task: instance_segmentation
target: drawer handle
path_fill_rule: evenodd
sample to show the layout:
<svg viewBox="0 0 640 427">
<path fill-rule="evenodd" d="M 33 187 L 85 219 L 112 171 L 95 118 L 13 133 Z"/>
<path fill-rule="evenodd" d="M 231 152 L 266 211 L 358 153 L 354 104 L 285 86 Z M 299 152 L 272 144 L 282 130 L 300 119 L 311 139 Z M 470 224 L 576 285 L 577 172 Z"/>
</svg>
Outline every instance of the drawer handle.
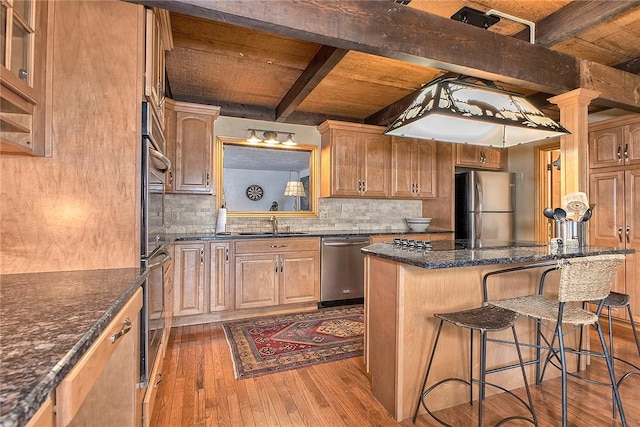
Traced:
<svg viewBox="0 0 640 427">
<path fill-rule="evenodd" d="M 283 248 L 287 247 L 287 245 L 270 245 L 271 248 Z"/>
<path fill-rule="evenodd" d="M 125 320 L 123 325 L 120 331 L 111 336 L 110 340 L 113 344 L 114 343 L 121 337 L 126 334 L 131 330 L 132 326 L 131 322 L 128 317 Z"/>
<path fill-rule="evenodd" d="M 157 375 L 157 379 L 158 378 L 154 385 L 154 388 L 157 388 L 162 380 L 163 380 L 163 377 L 161 372 L 160 371 Z"/>
</svg>

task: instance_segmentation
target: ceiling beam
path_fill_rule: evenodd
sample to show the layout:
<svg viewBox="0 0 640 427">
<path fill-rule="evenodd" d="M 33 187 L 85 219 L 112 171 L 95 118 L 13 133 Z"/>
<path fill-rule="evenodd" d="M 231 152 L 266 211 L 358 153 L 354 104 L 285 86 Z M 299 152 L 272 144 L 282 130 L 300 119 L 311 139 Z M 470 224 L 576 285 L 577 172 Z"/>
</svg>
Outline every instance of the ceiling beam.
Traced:
<svg viewBox="0 0 640 427">
<path fill-rule="evenodd" d="M 275 111 L 275 120 L 278 122 L 286 121 L 287 117 L 292 114 L 303 101 L 340 61 L 346 54 L 347 50 L 335 48 L 330 46 L 323 45 L 319 49 L 317 53 L 303 72 L 278 105 Z"/>
<path fill-rule="evenodd" d="M 610 19 L 640 5 L 640 1 L 636 0 L 614 1 L 590 0 L 572 1 L 556 12 L 537 22 L 535 28 L 535 44 L 546 47 L 550 47 L 560 43 Z M 529 37 L 529 29 L 525 29 L 514 36 L 518 38 Z"/>
<path fill-rule="evenodd" d="M 164 8 L 174 11 L 308 41 L 347 50 L 355 50 L 429 67 L 501 82 L 531 90 L 559 94 L 581 87 L 601 91 L 601 99 L 632 111 L 640 111 L 637 95 L 640 91 L 640 76 L 615 70 L 630 77 L 615 76 L 615 81 L 625 81 L 625 92 L 600 84 L 593 88 L 591 84 L 611 75 L 611 67 L 597 67 L 583 66 L 583 60 L 536 45 L 391 2 L 356 0 L 308 0 L 304 1 L 286 0 L 273 1 L 263 0 L 210 1 L 204 0 L 174 0 L 169 2 L 157 0 L 130 0 L 135 3 Z M 589 76 L 582 76 L 583 72 L 591 72 Z M 604 72 L 607 76 L 593 75 Z"/>
<path fill-rule="evenodd" d="M 205 105 L 212 105 L 220 107 L 220 113 L 222 116 L 265 121 L 275 122 L 275 109 L 261 106 L 226 102 L 199 96 L 176 96 L 174 100 L 178 101 L 194 103 Z M 314 126 L 326 120 L 334 120 L 346 122 L 350 122 L 363 123 L 353 118 L 320 114 L 301 112 L 295 112 L 287 116 L 287 120 L 282 120 L 279 122 L 295 124 Z"/>
<path fill-rule="evenodd" d="M 640 75 L 640 58 L 633 58 L 623 63 L 615 65 L 614 68 L 615 68 L 631 73 Z"/>
</svg>

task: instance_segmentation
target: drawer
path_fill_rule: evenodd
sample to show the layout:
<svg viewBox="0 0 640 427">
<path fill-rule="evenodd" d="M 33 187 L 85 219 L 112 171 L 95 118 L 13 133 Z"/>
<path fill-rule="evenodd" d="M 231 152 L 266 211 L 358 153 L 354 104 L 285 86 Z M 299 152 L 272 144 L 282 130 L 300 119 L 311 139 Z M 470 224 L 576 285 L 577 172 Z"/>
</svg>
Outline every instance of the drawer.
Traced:
<svg viewBox="0 0 640 427">
<path fill-rule="evenodd" d="M 137 328 L 140 310 L 142 306 L 142 288 L 139 288 L 118 314 L 109 324 L 93 344 L 63 380 L 56 389 L 57 413 L 57 426 L 67 425 L 71 422 L 102 373 L 104 369 L 124 337 L 128 337 L 129 333 L 118 336 L 119 332 L 124 330 L 126 324 L 124 320 L 128 319 L 130 323 L 137 326 L 129 331 L 134 335 L 140 334 Z M 139 340 L 138 335 L 132 339 Z"/>
<path fill-rule="evenodd" d="M 299 251 L 314 250 L 319 251 L 320 245 L 320 239 L 315 237 L 311 238 L 279 238 L 257 239 L 238 241 L 235 242 L 235 254 L 254 253 L 284 252 L 293 251 Z"/>
</svg>

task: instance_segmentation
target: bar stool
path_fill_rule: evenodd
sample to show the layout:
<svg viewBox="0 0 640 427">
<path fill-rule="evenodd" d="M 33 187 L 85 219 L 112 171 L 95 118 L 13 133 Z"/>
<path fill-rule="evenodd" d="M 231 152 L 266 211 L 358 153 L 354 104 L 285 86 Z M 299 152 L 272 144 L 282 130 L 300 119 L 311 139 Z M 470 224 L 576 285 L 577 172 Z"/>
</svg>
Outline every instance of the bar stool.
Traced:
<svg viewBox="0 0 640 427">
<path fill-rule="evenodd" d="M 414 414 L 412 423 L 415 423 L 421 403 L 431 417 L 443 425 L 449 425 L 433 413 L 426 404 L 425 399 L 430 393 L 446 382 L 460 382 L 469 386 L 470 392 L 470 405 L 473 400 L 473 383 L 479 384 L 478 410 L 478 426 L 482 426 L 483 412 L 483 403 L 485 396 L 485 386 L 488 385 L 499 389 L 511 395 L 523 404 L 529 412 L 530 417 L 516 415 L 505 418 L 498 423 L 498 425 L 513 419 L 523 419 L 537 426 L 537 421 L 525 371 L 515 328 L 515 324 L 518 314 L 510 310 L 488 305 L 480 307 L 456 312 L 434 314 L 440 321 L 436 337 Z M 469 379 L 453 377 L 444 379 L 432 385 L 425 390 L 433 363 L 444 322 L 450 323 L 458 327 L 470 329 L 470 366 Z M 519 364 L 507 367 L 497 368 L 486 370 L 486 359 L 487 333 L 504 330 L 511 328 L 516 349 L 518 354 Z M 521 398 L 505 388 L 499 385 L 487 382 L 486 375 L 506 369 L 519 366 L 521 370 L 528 400 L 528 404 Z M 480 375 L 478 379 L 473 378 L 473 331 L 480 332 Z"/>
<path fill-rule="evenodd" d="M 628 371 L 620 377 L 616 385 L 620 387 L 623 381 L 627 378 L 633 375 L 640 375 L 640 367 L 628 361 L 615 356 L 613 336 L 612 313 L 612 309 L 617 308 L 626 308 L 628 314 L 638 353 L 640 356 L 640 343 L 634 321 L 632 311 L 630 305 L 630 295 L 612 291 L 604 300 L 603 305 L 607 310 L 609 347 L 608 350 L 612 361 L 617 360 L 635 369 L 635 371 Z M 579 349 L 582 349 L 582 343 L 583 335 L 581 332 L 579 345 Z M 613 417 L 616 418 L 616 407 L 614 403 L 613 408 Z M 578 356 L 578 366 L 581 367 L 581 353 Z M 589 301 L 588 304 L 598 304 L 600 301 Z M 612 365 L 615 375 L 615 362 Z"/>
<path fill-rule="evenodd" d="M 613 366 L 599 321 L 599 316 L 604 306 L 604 302 L 610 292 L 611 285 L 615 279 L 619 266 L 625 260 L 624 255 L 615 254 L 613 255 L 602 255 L 561 260 L 558 265 L 560 275 L 557 300 L 553 300 L 540 295 L 531 295 L 501 300 L 492 300 L 489 304 L 508 309 L 536 320 L 539 330 L 543 321 L 555 322 L 554 334 L 550 344 L 545 338 L 548 345 L 544 347 L 550 351 L 547 361 L 551 358 L 559 359 L 562 379 L 562 425 L 567 427 L 567 380 L 566 353 L 588 353 L 584 350 L 565 349 L 563 323 L 581 327 L 587 325 L 595 325 L 603 351 L 599 353 L 589 351 L 588 355 L 602 357 L 606 360 L 613 395 L 613 399 L 619 411 L 623 426 L 627 425 L 614 373 Z M 599 301 L 596 313 L 577 307 L 565 305 L 569 302 L 584 302 L 587 301 Z M 558 348 L 553 347 L 558 340 Z"/>
</svg>

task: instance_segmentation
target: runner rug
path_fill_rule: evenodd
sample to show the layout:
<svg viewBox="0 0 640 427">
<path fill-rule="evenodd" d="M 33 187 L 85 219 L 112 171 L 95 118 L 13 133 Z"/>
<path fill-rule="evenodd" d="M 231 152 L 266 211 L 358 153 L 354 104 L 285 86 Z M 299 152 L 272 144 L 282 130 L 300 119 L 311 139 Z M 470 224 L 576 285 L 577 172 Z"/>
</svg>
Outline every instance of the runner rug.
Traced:
<svg viewBox="0 0 640 427">
<path fill-rule="evenodd" d="M 269 317 L 263 317 L 222 323 L 230 349 L 234 365 L 236 379 L 240 379 L 363 355 L 364 318 L 362 305 L 326 308 L 315 311 Z"/>
</svg>

